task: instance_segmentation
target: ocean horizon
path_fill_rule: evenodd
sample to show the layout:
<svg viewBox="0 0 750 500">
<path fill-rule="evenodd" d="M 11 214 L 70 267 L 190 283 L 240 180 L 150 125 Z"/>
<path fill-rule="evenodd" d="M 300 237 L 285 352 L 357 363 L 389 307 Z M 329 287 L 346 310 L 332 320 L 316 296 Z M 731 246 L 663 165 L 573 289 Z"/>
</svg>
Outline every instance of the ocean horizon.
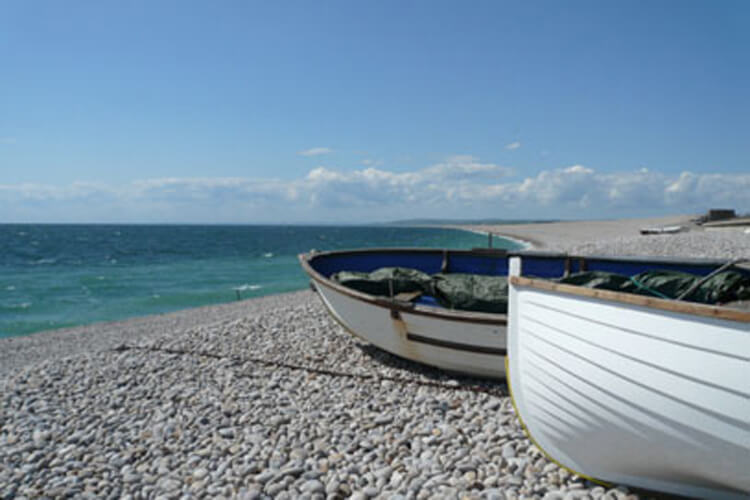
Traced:
<svg viewBox="0 0 750 500">
<path fill-rule="evenodd" d="M 468 248 L 488 246 L 486 235 L 468 230 L 430 227 L 411 227 L 375 224 L 369 225 L 108 224 L 0 224 L 0 337 L 21 336 L 48 330 L 130 318 L 305 289 L 309 281 L 297 262 L 297 255 L 314 249 L 322 251 L 351 248 L 382 247 Z M 493 246 L 514 249 L 522 245 L 509 239 L 493 237 Z"/>
</svg>

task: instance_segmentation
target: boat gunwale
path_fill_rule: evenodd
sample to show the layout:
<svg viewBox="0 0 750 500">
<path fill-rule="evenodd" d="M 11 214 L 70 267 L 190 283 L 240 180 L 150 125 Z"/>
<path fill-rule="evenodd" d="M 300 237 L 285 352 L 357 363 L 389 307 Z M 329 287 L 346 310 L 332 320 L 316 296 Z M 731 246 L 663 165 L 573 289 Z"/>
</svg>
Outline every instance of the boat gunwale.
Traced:
<svg viewBox="0 0 750 500">
<path fill-rule="evenodd" d="M 334 255 L 348 255 L 387 252 L 408 253 L 436 253 L 488 255 L 495 254 L 505 256 L 509 254 L 505 251 L 500 249 L 460 250 L 453 250 L 397 247 L 399 248 L 379 248 L 335 251 L 299 254 L 298 258 L 303 269 L 314 281 L 349 297 L 388 310 L 437 318 L 446 320 L 479 324 L 487 324 L 503 326 L 507 326 L 507 314 L 487 313 L 468 311 L 460 311 L 401 302 L 387 298 L 383 298 L 357 291 L 335 282 L 321 274 L 311 266 L 310 261 L 316 258 Z"/>
<path fill-rule="evenodd" d="M 590 298 L 611 302 L 621 303 L 653 309 L 744 323 L 750 323 L 750 312 L 734 309 L 728 307 L 683 301 L 665 299 L 600 289 L 595 289 L 574 285 L 558 283 L 543 279 L 520 276 L 510 276 L 510 284 L 553 292 Z"/>
</svg>

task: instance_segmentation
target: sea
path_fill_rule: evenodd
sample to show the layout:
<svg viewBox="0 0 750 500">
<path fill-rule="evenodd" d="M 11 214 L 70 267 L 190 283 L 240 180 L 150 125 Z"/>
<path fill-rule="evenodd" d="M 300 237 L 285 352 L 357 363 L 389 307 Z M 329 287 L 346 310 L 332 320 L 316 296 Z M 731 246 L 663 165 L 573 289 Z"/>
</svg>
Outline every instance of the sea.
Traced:
<svg viewBox="0 0 750 500">
<path fill-rule="evenodd" d="M 86 225 L 0 224 L 0 337 L 28 335 L 40 331 L 129 318 L 303 289 L 308 286 L 308 279 L 299 266 L 296 255 L 307 251 L 371 247 L 473 248 L 487 246 L 488 236 L 465 230 L 375 225 L 368 226 L 142 225 Z M 492 246 L 511 249 L 520 247 L 516 242 L 495 237 Z"/>
</svg>

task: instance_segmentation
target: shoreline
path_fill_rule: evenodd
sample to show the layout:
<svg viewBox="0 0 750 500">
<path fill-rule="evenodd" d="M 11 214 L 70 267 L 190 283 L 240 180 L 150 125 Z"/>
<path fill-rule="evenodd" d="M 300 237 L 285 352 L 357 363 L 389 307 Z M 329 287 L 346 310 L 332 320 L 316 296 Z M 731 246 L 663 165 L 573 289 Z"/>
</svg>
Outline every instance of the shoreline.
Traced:
<svg viewBox="0 0 750 500">
<path fill-rule="evenodd" d="M 470 225 L 464 227 L 487 233 L 492 233 L 504 238 L 522 242 L 537 250 L 542 249 L 565 250 L 596 241 L 605 241 L 623 237 L 639 237 L 639 228 L 653 226 L 683 225 L 693 231 L 696 227 L 691 221 L 695 215 L 676 215 L 653 218 L 634 218 L 599 220 L 586 220 L 545 222 L 526 224 L 482 225 Z"/>
<path fill-rule="evenodd" d="M 522 247 L 521 250 L 528 250 L 536 248 L 533 242 L 517 237 L 488 230 L 482 229 L 476 229 L 475 226 L 439 226 L 449 229 L 454 229 L 466 231 L 485 236 L 493 235 L 512 242 Z"/>
</svg>

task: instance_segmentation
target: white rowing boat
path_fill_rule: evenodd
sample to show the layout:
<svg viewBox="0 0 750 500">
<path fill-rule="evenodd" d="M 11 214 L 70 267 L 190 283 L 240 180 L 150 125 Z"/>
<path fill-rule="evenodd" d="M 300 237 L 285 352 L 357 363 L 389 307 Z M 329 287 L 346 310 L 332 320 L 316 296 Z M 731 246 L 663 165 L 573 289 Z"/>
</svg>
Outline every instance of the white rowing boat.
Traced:
<svg viewBox="0 0 750 500">
<path fill-rule="evenodd" d="M 725 308 L 572 286 L 521 276 L 522 259 L 511 259 L 508 342 L 509 384 L 516 409 L 531 439 L 555 461 L 585 477 L 681 495 L 709 498 L 748 498 L 750 491 L 750 312 Z"/>
<path fill-rule="evenodd" d="M 673 234 L 680 233 L 686 229 L 682 226 L 677 225 L 675 226 L 647 227 L 640 229 L 640 234 L 644 235 L 665 234 Z"/>
<path fill-rule="evenodd" d="M 480 252 L 413 249 L 376 249 L 305 254 L 300 256 L 300 262 L 329 312 L 344 328 L 357 337 L 395 355 L 452 372 L 490 378 L 503 378 L 505 374 L 504 358 L 506 353 L 506 315 L 445 309 L 423 297 L 416 301 L 407 301 L 394 298 L 375 296 L 349 288 L 331 279 L 333 272 L 344 270 L 370 270 L 385 266 L 402 266 L 430 272 L 437 272 L 449 265 L 465 271 L 474 270 L 502 276 L 507 275 L 507 255 L 503 252 Z"/>
</svg>

